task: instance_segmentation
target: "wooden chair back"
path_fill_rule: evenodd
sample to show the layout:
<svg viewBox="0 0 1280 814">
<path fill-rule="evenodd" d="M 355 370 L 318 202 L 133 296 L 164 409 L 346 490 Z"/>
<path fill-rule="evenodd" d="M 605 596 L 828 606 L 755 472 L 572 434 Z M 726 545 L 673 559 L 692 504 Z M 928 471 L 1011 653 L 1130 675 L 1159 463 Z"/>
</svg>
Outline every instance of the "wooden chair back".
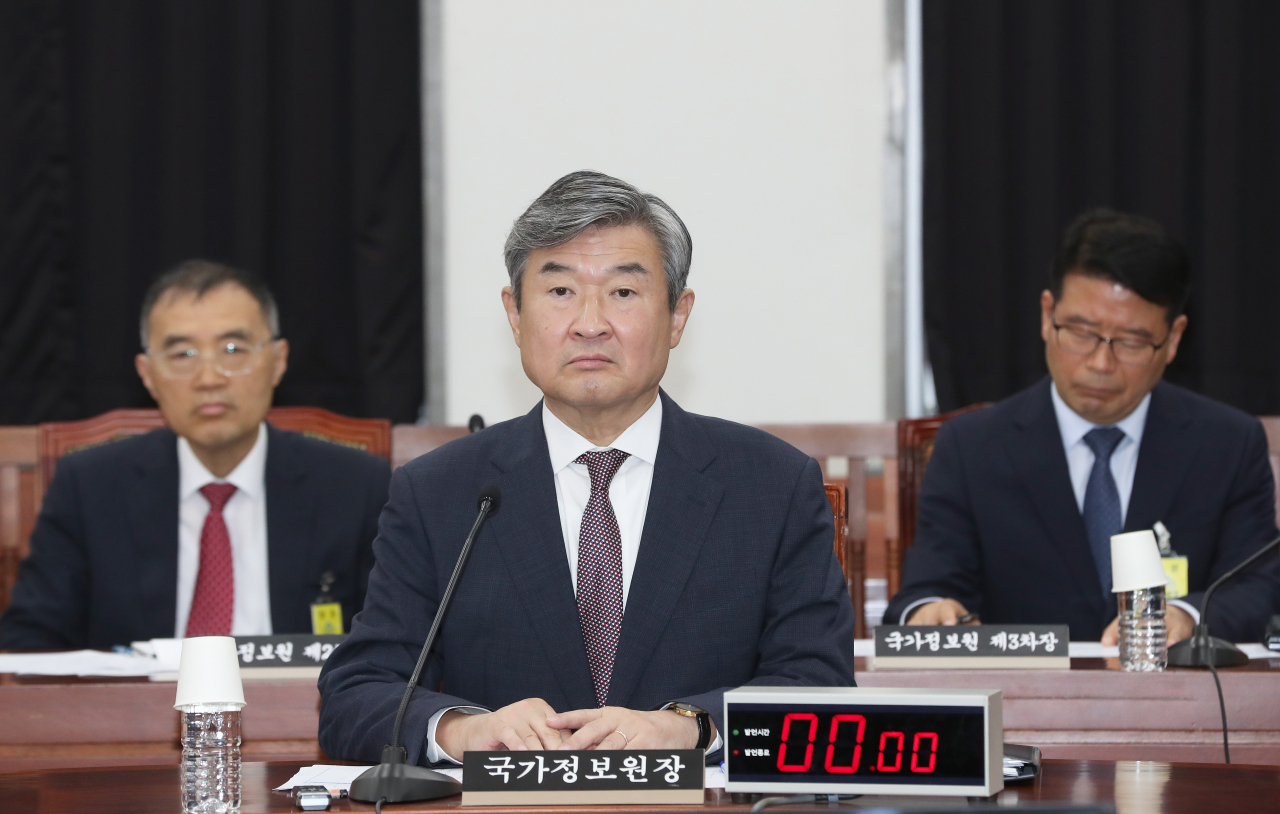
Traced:
<svg viewBox="0 0 1280 814">
<path fill-rule="evenodd" d="M 451 441 L 470 433 L 469 427 L 458 426 L 399 424 L 392 428 L 391 465 L 394 469 Z"/>
<path fill-rule="evenodd" d="M 392 454 L 391 432 L 392 426 L 388 418 L 356 418 L 343 416 L 318 407 L 295 406 L 291 407 L 277 407 L 270 410 L 266 421 L 279 429 L 297 432 L 309 437 L 357 449 L 390 462 Z"/>
<path fill-rule="evenodd" d="M 897 444 L 899 535 L 888 547 L 886 573 L 888 594 L 890 598 L 897 593 L 901 585 L 902 564 L 906 552 L 913 543 L 916 524 L 919 494 L 924 474 L 941 424 L 954 417 L 990 405 L 983 403 L 962 408 L 945 414 L 917 419 L 900 419 L 897 425 Z"/>
<path fill-rule="evenodd" d="M 835 529 L 834 542 L 834 550 L 846 582 L 846 587 L 855 606 L 855 638 L 862 638 L 865 626 L 864 609 L 859 605 L 850 573 L 857 570 L 853 565 L 854 553 L 850 552 L 848 529 L 848 494 L 847 485 L 843 482 L 824 482 L 825 493 L 832 509 Z"/>
<path fill-rule="evenodd" d="M 164 426 L 163 419 L 157 409 L 118 409 L 81 421 L 44 423 L 39 426 L 41 494 L 51 481 L 58 460 L 66 454 L 144 433 Z M 280 429 L 299 432 L 310 437 L 359 449 L 391 461 L 391 425 L 388 419 L 367 419 L 345 417 L 316 407 L 277 407 L 271 409 L 267 418 L 268 422 Z"/>
<path fill-rule="evenodd" d="M 868 533 L 867 479 L 868 460 L 882 459 L 887 502 L 892 502 L 897 492 L 890 482 L 896 475 L 895 457 L 897 453 L 894 425 L 890 422 L 839 424 L 778 424 L 758 425 L 764 430 L 786 441 L 817 460 L 822 468 L 829 498 L 836 518 L 836 547 L 855 611 L 856 636 L 860 639 L 866 637 L 865 601 L 866 560 Z M 885 505 L 885 539 L 896 538 L 896 512 L 892 506 Z M 840 485 L 844 485 L 843 510 L 837 493 Z M 842 518 L 844 540 L 842 544 Z"/>
<path fill-rule="evenodd" d="M 27 555 L 29 535 L 34 526 L 39 505 L 38 460 L 39 428 L 32 426 L 0 427 L 0 612 L 9 605 L 11 588 L 16 580 L 19 563 Z"/>
</svg>

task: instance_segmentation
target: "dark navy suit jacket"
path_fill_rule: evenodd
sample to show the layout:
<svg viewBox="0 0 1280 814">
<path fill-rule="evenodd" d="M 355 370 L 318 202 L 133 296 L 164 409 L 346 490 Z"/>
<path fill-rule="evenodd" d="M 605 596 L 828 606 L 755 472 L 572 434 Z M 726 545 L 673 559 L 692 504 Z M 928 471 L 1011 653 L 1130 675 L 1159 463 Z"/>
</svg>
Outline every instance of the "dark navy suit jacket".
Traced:
<svg viewBox="0 0 1280 814">
<path fill-rule="evenodd" d="M 911 601 L 931 596 L 953 597 L 989 623 L 1057 623 L 1070 625 L 1072 640 L 1096 640 L 1116 614 L 1115 600 L 1104 596 L 1070 478 L 1047 378 L 997 405 L 949 420 L 941 428 L 922 484 L 915 540 L 905 559 L 901 589 L 888 606 L 884 620 L 894 624 Z M 1257 419 L 1163 381 L 1153 389 L 1123 531 L 1149 529 L 1159 520 L 1171 531 L 1173 549 L 1189 558 L 1189 603 L 1199 608 L 1206 586 L 1276 536 L 1275 493 L 1265 434 Z M 1216 591 L 1207 621 L 1215 635 L 1235 641 L 1258 641 L 1278 600 L 1280 557 L 1272 556 Z"/>
<path fill-rule="evenodd" d="M 59 462 L 31 539 L 31 553 L 22 563 L 10 606 L 0 619 L 0 650 L 100 648 L 174 635 L 177 601 L 179 468 L 175 433 L 162 429 L 68 455 Z M 318 595 L 321 575 L 328 570 L 337 578 L 330 592 L 342 605 L 347 625 L 363 603 L 379 514 L 386 501 L 390 471 L 386 462 L 362 452 L 269 426 L 265 472 L 269 581 L 272 625 L 274 633 L 311 632 L 310 605 Z"/>
<path fill-rule="evenodd" d="M 390 501 L 381 518 L 368 597 L 348 640 L 334 651 L 321 676 L 320 744 L 330 757 L 376 762 L 390 737 L 396 710 L 461 547 L 475 519 L 478 493 L 489 482 L 502 488 L 501 509 L 489 519 L 475 543 L 427 667 L 406 716 L 401 739 L 411 762 L 423 762 L 429 718 L 445 706 L 476 705 L 494 709 L 533 696 L 560 712 L 596 706 L 566 555 L 540 405 L 525 416 L 459 439 L 402 467 L 392 478 Z M 710 711 L 722 732 L 723 690 L 744 684 L 853 685 L 853 608 L 832 549 L 833 520 L 816 462 L 773 436 L 741 425 L 686 413 L 664 394 L 662 428 L 645 523 L 611 679 L 608 703 L 646 711 L 680 699 Z"/>
</svg>

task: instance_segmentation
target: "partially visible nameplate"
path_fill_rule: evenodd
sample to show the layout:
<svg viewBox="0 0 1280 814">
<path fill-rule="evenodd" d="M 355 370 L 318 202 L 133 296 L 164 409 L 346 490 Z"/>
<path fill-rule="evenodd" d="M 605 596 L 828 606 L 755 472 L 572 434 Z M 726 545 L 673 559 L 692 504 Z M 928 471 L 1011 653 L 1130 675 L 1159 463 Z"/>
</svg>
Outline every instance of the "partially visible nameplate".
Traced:
<svg viewBox="0 0 1280 814">
<path fill-rule="evenodd" d="M 348 637 L 343 635 L 288 634 L 287 635 L 239 636 L 235 638 L 242 678 L 253 680 L 289 680 L 318 678 L 323 665 L 336 647 Z M 153 672 L 149 677 L 150 681 L 171 682 L 178 680 L 178 672 Z M 179 640 L 168 640 L 178 644 Z M 135 643 L 135 649 L 142 643 Z"/>
<path fill-rule="evenodd" d="M 251 671 L 247 677 L 276 678 L 317 677 L 320 669 L 336 647 L 346 639 L 346 635 L 294 634 L 259 636 L 235 636 L 238 657 L 242 671 Z"/>
<path fill-rule="evenodd" d="M 1009 625 L 987 624 L 948 626 L 877 626 L 874 631 L 875 669 L 1070 669 L 1069 628 L 1065 625 Z"/>
<path fill-rule="evenodd" d="M 683 750 L 551 751 L 545 752 L 469 751 L 464 754 L 462 805 L 565 805 L 672 804 L 701 805 L 704 801 L 704 751 L 696 749 Z"/>
</svg>

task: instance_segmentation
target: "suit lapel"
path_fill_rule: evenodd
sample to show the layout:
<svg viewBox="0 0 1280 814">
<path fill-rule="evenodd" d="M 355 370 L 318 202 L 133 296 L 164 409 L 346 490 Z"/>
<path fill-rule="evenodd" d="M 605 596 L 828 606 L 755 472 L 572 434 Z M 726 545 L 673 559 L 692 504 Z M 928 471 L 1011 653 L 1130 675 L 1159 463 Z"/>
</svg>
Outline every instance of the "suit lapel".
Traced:
<svg viewBox="0 0 1280 814">
<path fill-rule="evenodd" d="M 178 515 L 179 481 L 176 436 L 168 429 L 155 431 L 146 435 L 132 466 L 133 488 L 125 489 L 130 533 L 126 544 L 132 547 L 138 589 L 130 601 L 136 609 L 137 629 L 173 631 L 176 622 L 178 552 Z"/>
<path fill-rule="evenodd" d="M 1125 531 L 1149 529 L 1158 521 L 1167 518 L 1174 500 L 1198 451 L 1199 434 L 1184 431 L 1192 416 L 1185 405 L 1177 400 L 1177 391 L 1160 383 L 1153 389 L 1139 451 L 1139 455 L 1125 523 Z"/>
<path fill-rule="evenodd" d="M 501 473 L 499 480 L 503 502 L 502 508 L 488 523 L 483 536 L 493 535 L 525 612 L 537 634 L 572 709 L 595 707 L 595 696 L 566 555 L 554 481 L 542 420 L 540 403 L 513 428 L 513 441 L 494 456 L 493 463 Z"/>
<path fill-rule="evenodd" d="M 717 453 L 701 428 L 663 392 L 663 422 L 640 548 L 631 583 L 609 690 L 608 704 L 626 706 L 647 666 L 689 578 L 723 494 L 723 487 L 702 473 Z"/>
<path fill-rule="evenodd" d="M 312 537 L 311 515 L 305 501 L 297 497 L 307 493 L 300 486 L 310 475 L 297 459 L 286 435 L 268 424 L 267 451 L 264 479 L 266 492 L 268 571 L 272 627 L 277 632 L 297 627 L 297 619 L 304 618 L 314 595 L 307 595 L 308 562 L 308 544 Z"/>
<path fill-rule="evenodd" d="M 1088 597 L 1100 615 L 1105 615 L 1107 610 L 1084 523 L 1075 500 L 1061 435 L 1054 412 L 1048 388 L 1054 385 L 1048 377 L 1032 390 L 1021 409 L 1015 413 L 1014 422 L 1019 431 L 1006 437 L 1007 451 L 1042 520 L 1042 525 L 1051 543 L 1057 550 L 1080 594 Z"/>
</svg>

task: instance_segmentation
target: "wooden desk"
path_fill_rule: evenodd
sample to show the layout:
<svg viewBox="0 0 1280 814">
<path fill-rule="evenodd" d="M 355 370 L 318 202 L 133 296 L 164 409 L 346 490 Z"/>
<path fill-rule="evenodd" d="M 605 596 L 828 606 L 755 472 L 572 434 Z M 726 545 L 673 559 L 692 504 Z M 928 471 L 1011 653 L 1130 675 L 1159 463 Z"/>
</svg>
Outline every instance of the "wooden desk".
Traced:
<svg viewBox="0 0 1280 814">
<path fill-rule="evenodd" d="M 1000 803 L 1114 803 L 1119 814 L 1189 814 L 1207 811 L 1275 811 L 1280 805 L 1280 770 L 1269 767 L 1090 761 L 1045 761 L 1040 779 L 1008 788 L 994 799 Z M 115 769 L 61 770 L 0 774 L 0 808 L 13 814 L 67 814 L 91 811 L 100 814 L 169 814 L 178 809 L 178 767 L 127 767 Z M 296 811 L 288 794 L 269 790 L 289 779 L 299 763 L 250 763 L 243 764 L 242 814 Z M 674 814 L 693 812 L 747 812 L 751 798 L 708 790 L 704 806 L 532 808 L 487 807 L 470 810 L 493 814 L 508 812 L 528 814 L 587 814 L 652 811 Z M 458 812 L 461 798 L 455 797 L 421 804 L 397 804 L 383 809 L 392 814 Z M 937 798 L 900 798 L 866 797 L 844 803 L 841 808 L 871 808 L 885 806 L 938 805 Z M 333 802 L 331 811 L 370 811 L 374 807 L 345 799 Z M 827 812 L 829 806 L 808 804 L 781 810 Z M 953 806 L 964 807 L 964 801 L 953 801 Z"/>
<path fill-rule="evenodd" d="M 1002 689 L 1005 741 L 1039 746 L 1047 758 L 1219 763 L 1223 761 L 1221 719 L 1213 678 L 1207 670 L 1174 669 L 1152 674 L 1126 673 L 1119 670 L 1118 659 L 1073 659 L 1071 671 L 1026 670 L 868 671 L 864 659 L 858 659 L 857 683 L 866 687 L 963 688 Z M 1231 759 L 1236 763 L 1280 766 L 1280 705 L 1261 700 L 1280 697 L 1280 659 L 1253 660 L 1243 667 L 1219 669 L 1230 730 Z"/>
<path fill-rule="evenodd" d="M 152 682 L 144 678 L 89 678 L 0 675 L 0 771 L 90 766 L 177 765 L 180 753 L 178 712 L 172 709 L 176 690 L 174 682 Z M 243 719 L 243 753 L 246 759 L 321 762 L 325 759 L 317 743 L 319 696 L 314 681 L 281 681 L 249 680 L 244 686 L 247 705 Z"/>
<path fill-rule="evenodd" d="M 859 658 L 856 677 L 860 686 L 986 688 L 1003 690 L 1006 740 L 1040 746 L 1046 757 L 1070 759 L 1147 760 L 1217 763 L 1222 761 L 1220 720 L 1212 678 L 1205 670 L 1171 670 L 1161 674 L 1130 674 L 1107 668 L 1102 660 L 1076 659 L 1071 671 L 870 671 Z M 135 679 L 76 679 L 0 675 L 0 771 L 96 765 L 176 765 L 179 753 L 177 713 L 172 710 L 174 684 Z M 245 682 L 244 753 L 247 759 L 319 762 L 322 758 L 317 742 L 319 696 L 313 681 L 252 681 Z M 1280 706 L 1262 700 L 1280 697 L 1280 661 L 1254 660 L 1248 666 L 1220 670 L 1231 730 L 1232 758 L 1238 763 L 1280 766 Z"/>
</svg>

